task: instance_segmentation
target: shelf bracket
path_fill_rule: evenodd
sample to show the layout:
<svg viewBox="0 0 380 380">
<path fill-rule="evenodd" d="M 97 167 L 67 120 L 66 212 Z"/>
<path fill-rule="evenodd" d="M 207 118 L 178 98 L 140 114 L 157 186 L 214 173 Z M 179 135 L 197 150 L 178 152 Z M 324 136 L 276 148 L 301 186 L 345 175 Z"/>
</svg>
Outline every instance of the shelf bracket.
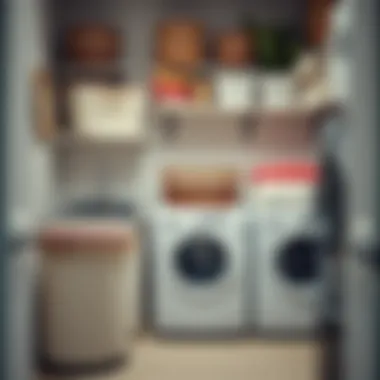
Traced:
<svg viewBox="0 0 380 380">
<path fill-rule="evenodd" d="M 160 124 L 163 132 L 163 137 L 168 140 L 172 141 L 173 140 L 177 137 L 179 128 L 180 128 L 180 122 L 179 118 L 173 115 L 166 115 L 168 116 L 163 116 Z"/>
<path fill-rule="evenodd" d="M 239 125 L 240 124 L 241 135 L 244 140 L 248 140 L 252 137 L 256 130 L 257 124 L 257 120 L 253 115 L 247 114 L 245 114 L 240 117 Z"/>
</svg>

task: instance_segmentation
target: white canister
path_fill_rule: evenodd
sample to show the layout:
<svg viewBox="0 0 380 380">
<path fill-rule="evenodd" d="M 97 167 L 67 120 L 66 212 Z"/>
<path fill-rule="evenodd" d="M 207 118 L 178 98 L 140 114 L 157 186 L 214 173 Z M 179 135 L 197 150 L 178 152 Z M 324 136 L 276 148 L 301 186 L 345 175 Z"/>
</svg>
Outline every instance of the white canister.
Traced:
<svg viewBox="0 0 380 380">
<path fill-rule="evenodd" d="M 226 69 L 224 70 L 219 70 L 216 75 L 214 84 L 215 96 L 217 105 L 223 109 L 234 110 L 248 109 L 254 106 L 257 99 L 257 84 L 256 75 L 251 71 Z"/>
<path fill-rule="evenodd" d="M 99 84 L 84 83 L 71 86 L 69 93 L 69 109 L 72 122 L 76 133 L 84 137 L 102 139 L 106 140 L 122 138 L 133 139 L 140 137 L 143 131 L 144 99 L 144 92 L 142 88 L 126 86 L 110 86 Z"/>
<path fill-rule="evenodd" d="M 337 4 L 332 8 L 330 24 L 331 24 L 331 29 L 328 42 L 326 47 L 327 63 L 327 72 L 329 88 L 332 97 L 340 101 L 345 101 L 350 96 L 352 80 L 351 79 L 352 75 L 351 71 L 352 61 L 351 55 L 354 50 L 354 31 L 353 14 L 354 10 L 352 1 L 344 1 Z"/>
<path fill-rule="evenodd" d="M 261 81 L 261 90 L 260 95 L 261 103 L 262 107 L 267 108 L 284 108 L 289 107 L 294 105 L 295 99 L 295 85 L 293 77 L 287 73 L 274 73 L 272 74 L 263 74 Z"/>
</svg>

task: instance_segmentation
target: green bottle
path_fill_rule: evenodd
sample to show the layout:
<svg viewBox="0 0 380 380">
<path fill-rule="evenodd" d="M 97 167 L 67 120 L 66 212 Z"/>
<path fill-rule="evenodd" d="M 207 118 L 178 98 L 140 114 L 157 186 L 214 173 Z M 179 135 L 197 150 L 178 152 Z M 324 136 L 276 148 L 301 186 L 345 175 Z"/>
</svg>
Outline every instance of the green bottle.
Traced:
<svg viewBox="0 0 380 380">
<path fill-rule="evenodd" d="M 260 26 L 252 24 L 246 23 L 247 27 L 247 31 L 251 38 L 254 53 L 254 64 L 260 68 L 266 70 L 284 70 L 288 69 L 292 66 L 302 50 L 302 45 L 300 35 L 297 30 L 297 28 L 285 27 Z"/>
</svg>

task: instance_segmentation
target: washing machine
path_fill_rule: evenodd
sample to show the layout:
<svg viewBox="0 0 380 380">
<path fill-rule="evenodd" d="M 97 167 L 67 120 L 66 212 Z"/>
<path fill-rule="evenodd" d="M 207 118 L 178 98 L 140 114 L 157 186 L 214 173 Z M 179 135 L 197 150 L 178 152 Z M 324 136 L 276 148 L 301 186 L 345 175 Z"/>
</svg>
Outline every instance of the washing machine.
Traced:
<svg viewBox="0 0 380 380">
<path fill-rule="evenodd" d="M 221 189 L 219 185 L 211 184 L 210 178 L 215 176 L 215 170 L 209 175 L 193 171 L 190 177 L 183 176 L 181 185 L 175 189 L 171 180 L 165 179 L 171 199 L 171 204 L 167 199 L 155 213 L 153 229 L 154 241 L 153 259 L 154 277 L 153 283 L 154 307 L 154 323 L 156 331 L 161 335 L 168 337 L 205 338 L 212 337 L 231 337 L 240 335 L 246 325 L 244 276 L 246 268 L 246 259 L 242 227 L 243 223 L 242 211 L 236 204 L 231 189 Z M 218 197 L 228 201 L 222 205 L 218 201 Z M 219 177 L 224 184 L 229 182 Z"/>
<path fill-rule="evenodd" d="M 250 255 L 250 271 L 254 280 L 250 285 L 250 303 L 254 305 L 254 314 L 251 313 L 251 324 L 261 333 L 270 335 L 295 337 L 313 334 L 318 324 L 322 285 L 322 279 L 320 267 L 320 241 L 315 220 L 315 200 L 319 175 L 319 169 L 316 163 L 299 160 L 292 162 L 280 161 L 256 165 L 252 172 L 254 212 L 249 225 L 249 251 L 255 253 Z"/>
</svg>

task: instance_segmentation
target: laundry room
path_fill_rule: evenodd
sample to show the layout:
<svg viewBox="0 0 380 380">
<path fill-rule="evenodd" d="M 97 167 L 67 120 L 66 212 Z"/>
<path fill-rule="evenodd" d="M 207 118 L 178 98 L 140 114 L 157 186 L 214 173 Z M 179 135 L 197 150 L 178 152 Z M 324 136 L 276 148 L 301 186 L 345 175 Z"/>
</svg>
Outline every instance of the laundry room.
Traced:
<svg viewBox="0 0 380 380">
<path fill-rule="evenodd" d="M 314 0 L 13 0 L 10 4 L 9 83 L 10 92 L 8 151 L 9 160 L 8 221 L 12 239 L 10 327 L 8 334 L 10 349 L 9 371 L 11 379 L 152 379 L 205 379 L 321 380 L 324 357 L 321 333 L 327 315 L 336 317 L 325 300 L 336 251 L 340 250 L 341 204 L 339 196 L 325 209 L 340 185 L 327 181 L 326 152 L 334 149 L 345 104 L 349 77 L 349 61 L 340 51 L 341 38 L 351 26 L 352 9 L 350 1 Z M 327 235 L 322 226 L 333 224 Z"/>
</svg>

